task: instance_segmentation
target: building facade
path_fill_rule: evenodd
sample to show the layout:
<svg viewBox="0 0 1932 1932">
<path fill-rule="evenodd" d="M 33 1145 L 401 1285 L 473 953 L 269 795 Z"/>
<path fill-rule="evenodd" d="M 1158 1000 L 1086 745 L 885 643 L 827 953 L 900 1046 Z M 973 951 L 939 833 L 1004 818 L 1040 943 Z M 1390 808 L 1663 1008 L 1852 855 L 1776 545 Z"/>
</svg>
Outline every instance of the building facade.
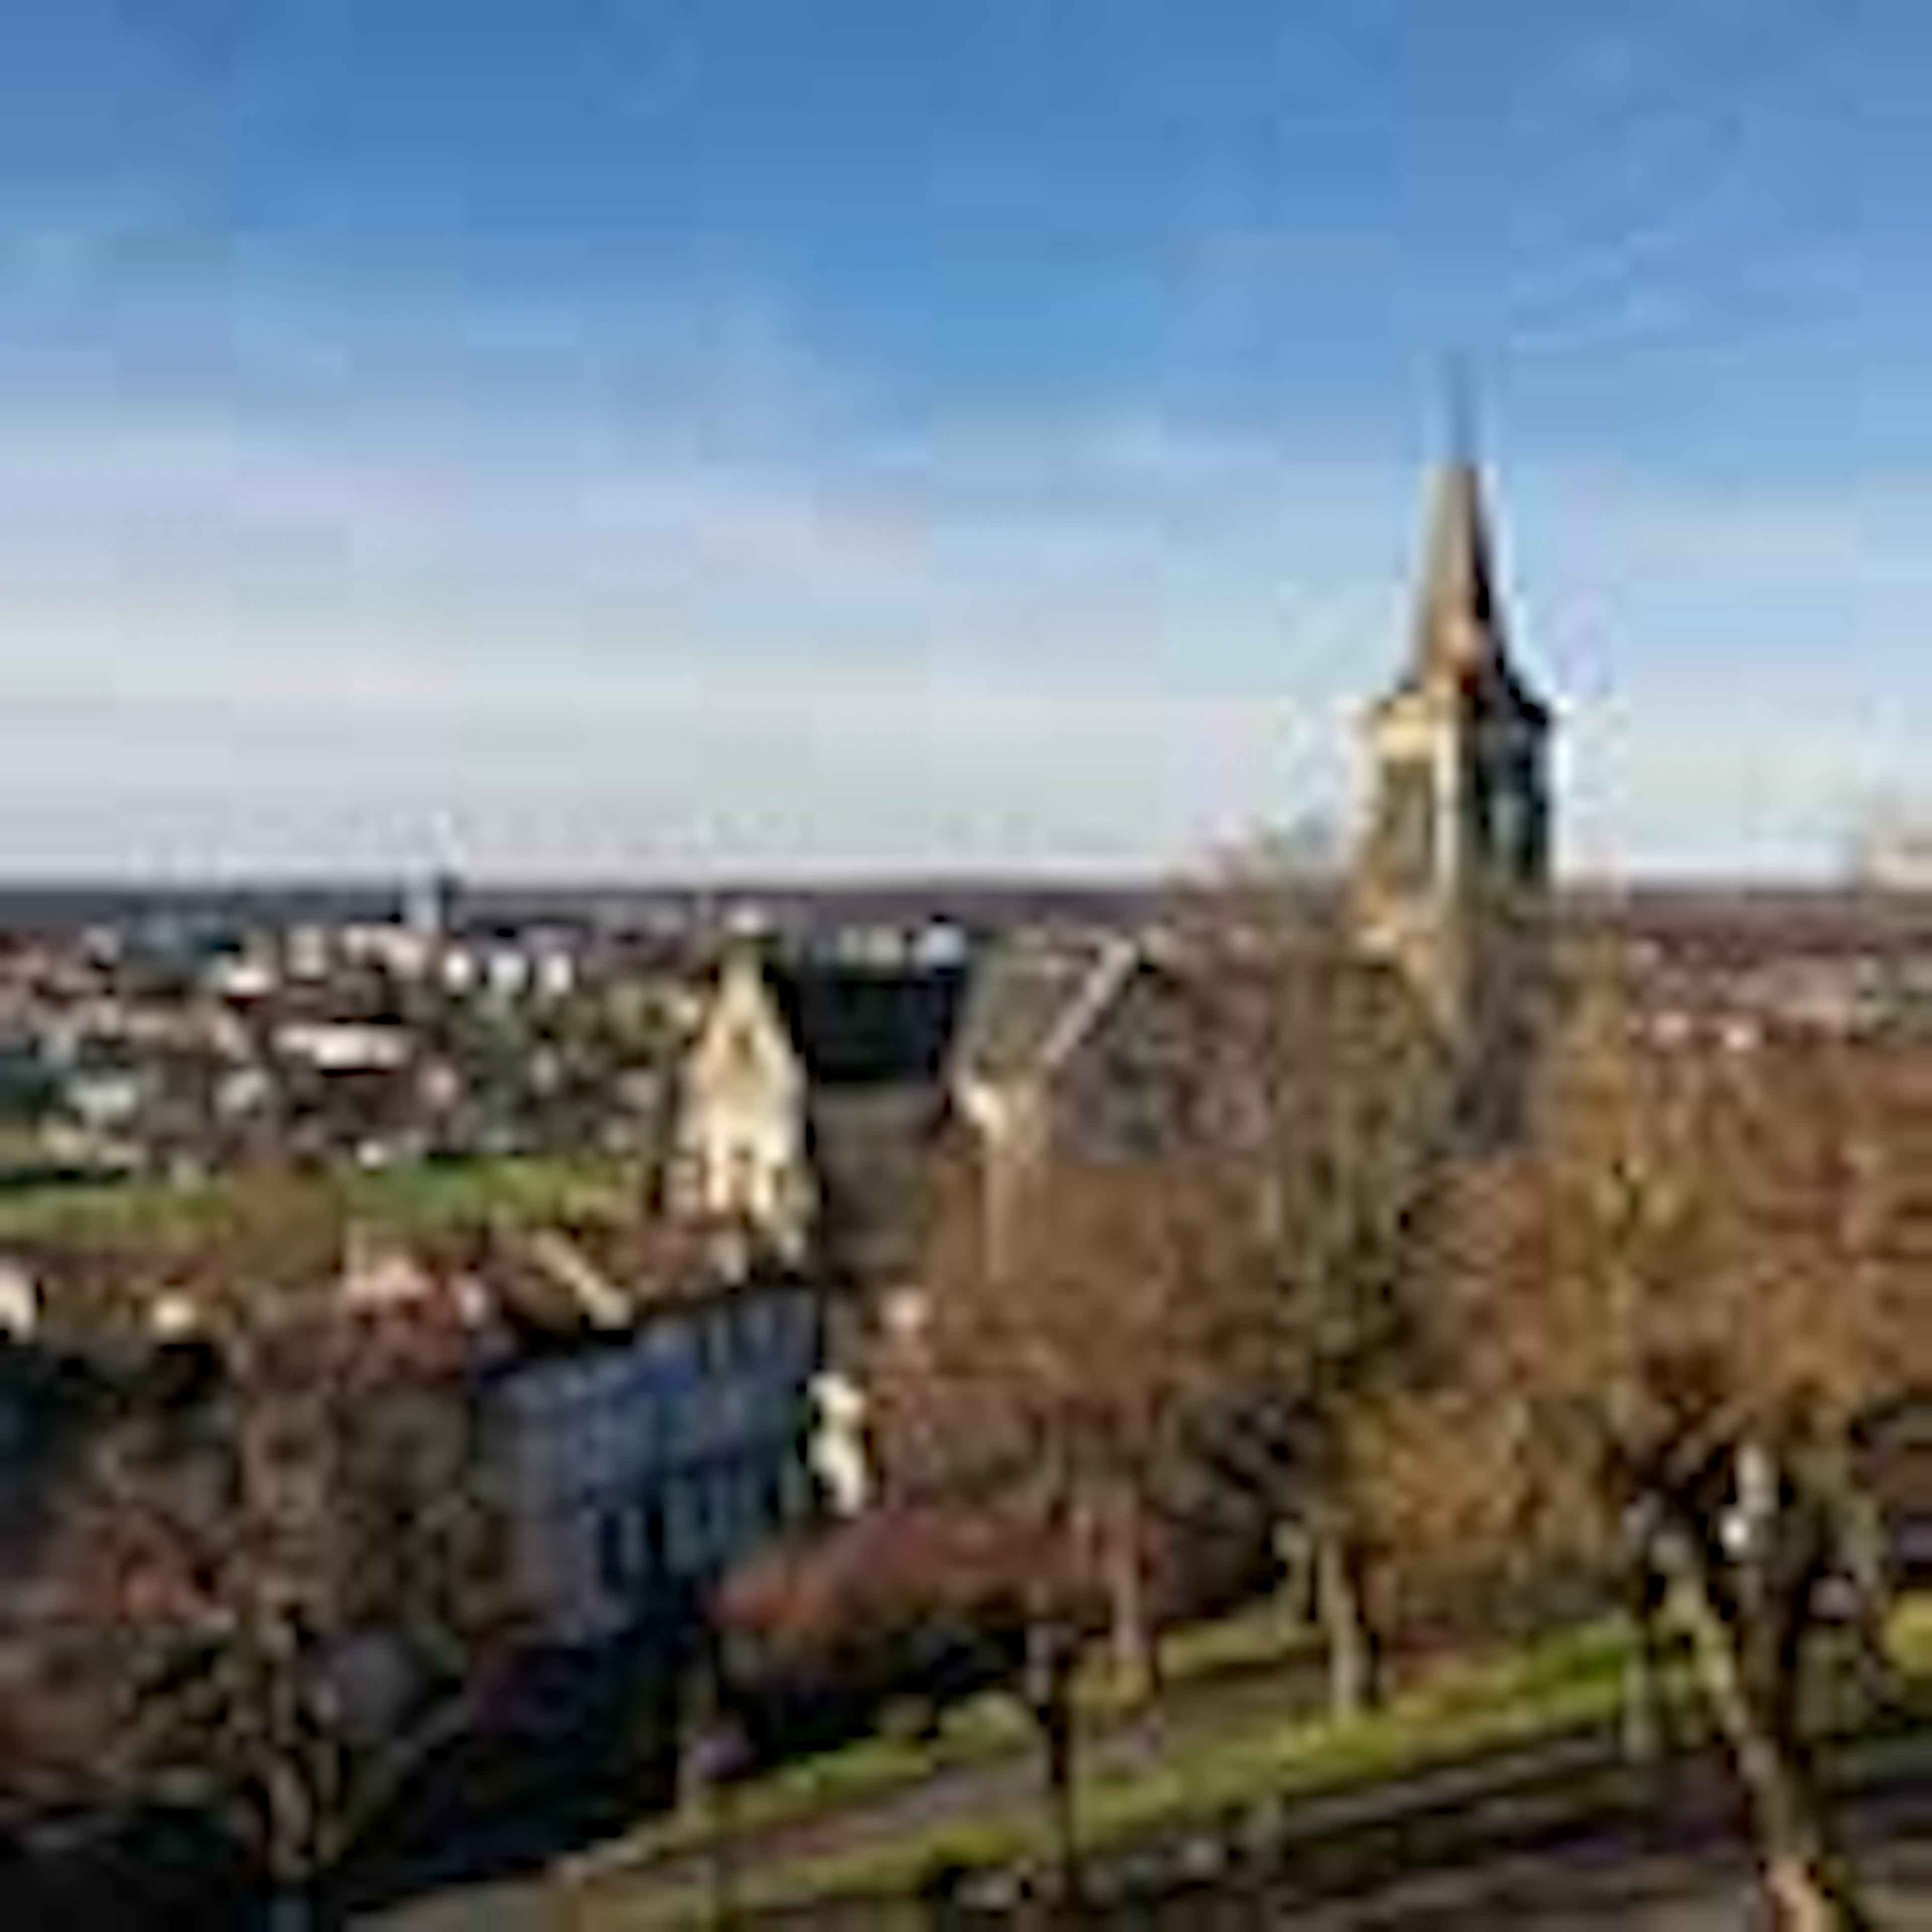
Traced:
<svg viewBox="0 0 1932 1932">
<path fill-rule="evenodd" d="M 821 1503 L 815 1467 L 816 1383 L 824 1363 L 821 1300 L 810 1284 L 789 1273 L 755 1273 L 664 1299 L 622 1333 L 589 1333 L 515 1358 L 501 1370 L 491 1395 L 490 1432 L 508 1526 L 512 1592 L 535 1642 L 550 1648 L 593 1647 L 686 1616 L 734 1559 L 816 1517 Z"/>
</svg>

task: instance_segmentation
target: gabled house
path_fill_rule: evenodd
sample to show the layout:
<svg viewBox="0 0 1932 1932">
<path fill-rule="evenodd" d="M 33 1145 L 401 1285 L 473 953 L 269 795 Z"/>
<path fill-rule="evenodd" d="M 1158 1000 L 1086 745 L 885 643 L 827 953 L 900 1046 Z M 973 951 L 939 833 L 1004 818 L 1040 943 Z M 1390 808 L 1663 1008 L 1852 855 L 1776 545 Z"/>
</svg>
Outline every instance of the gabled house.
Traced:
<svg viewBox="0 0 1932 1932">
<path fill-rule="evenodd" d="M 776 1252 L 794 1258 L 802 1255 L 813 1223 L 818 1201 L 808 1152 L 806 1073 L 760 962 L 754 952 L 741 949 L 728 956 L 684 1061 L 666 1190 L 668 1206 L 681 1220 L 735 1223 L 755 1232 Z"/>
<path fill-rule="evenodd" d="M 917 1268 L 935 1151 L 949 1124 L 949 1074 L 969 984 L 963 963 L 881 964 L 803 962 L 774 971 L 774 994 L 806 1076 L 806 1148 L 817 1192 L 816 1262 L 829 1284 L 868 1293 L 887 1290 Z"/>
<path fill-rule="evenodd" d="M 683 1062 L 667 1192 L 673 1210 L 684 1220 L 736 1228 L 759 1247 L 794 1264 L 810 1260 L 822 1277 L 866 1288 L 911 1264 L 932 1148 L 946 1118 L 949 1068 L 967 986 L 962 965 L 881 965 L 842 961 L 778 962 L 742 946 L 728 956 Z"/>
</svg>

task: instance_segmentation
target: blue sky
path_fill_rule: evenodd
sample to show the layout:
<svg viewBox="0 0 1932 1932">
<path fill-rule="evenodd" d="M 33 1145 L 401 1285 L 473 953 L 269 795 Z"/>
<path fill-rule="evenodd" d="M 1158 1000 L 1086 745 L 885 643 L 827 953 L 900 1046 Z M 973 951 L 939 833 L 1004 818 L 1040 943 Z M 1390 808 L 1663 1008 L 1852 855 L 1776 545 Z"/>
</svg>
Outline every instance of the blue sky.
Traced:
<svg viewBox="0 0 1932 1932">
<path fill-rule="evenodd" d="M 1522 652 L 1565 709 L 1566 856 L 1578 870 L 1828 869 L 1863 816 L 1932 806 L 1915 751 L 1931 729 L 1932 236 L 1922 217 L 1932 16 L 1905 0 L 1634 0 L 1614 8 L 1486 0 L 0 0 L 0 870 L 388 870 L 450 856 L 483 872 L 566 873 L 1172 862 L 1267 823 L 1352 810 L 1350 723 L 1395 661 L 1448 356 L 1476 370 Z"/>
</svg>

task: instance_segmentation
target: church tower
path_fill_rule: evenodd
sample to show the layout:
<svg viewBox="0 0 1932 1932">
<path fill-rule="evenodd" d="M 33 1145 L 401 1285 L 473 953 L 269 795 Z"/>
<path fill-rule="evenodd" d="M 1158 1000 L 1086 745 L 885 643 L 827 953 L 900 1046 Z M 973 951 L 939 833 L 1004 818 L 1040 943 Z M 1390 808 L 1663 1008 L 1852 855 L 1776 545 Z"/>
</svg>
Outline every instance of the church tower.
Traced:
<svg viewBox="0 0 1932 1932">
<path fill-rule="evenodd" d="M 1540 980 L 1540 943 L 1551 871 L 1551 803 L 1547 772 L 1551 713 L 1528 687 L 1510 656 L 1480 471 L 1466 448 L 1444 466 L 1438 478 L 1408 660 L 1396 686 L 1369 712 L 1365 728 L 1370 774 L 1370 808 L 1354 880 L 1361 941 L 1402 974 L 1448 1040 L 1472 1066 L 1494 1071 L 1523 1057 L 1523 1016 Z"/>
</svg>

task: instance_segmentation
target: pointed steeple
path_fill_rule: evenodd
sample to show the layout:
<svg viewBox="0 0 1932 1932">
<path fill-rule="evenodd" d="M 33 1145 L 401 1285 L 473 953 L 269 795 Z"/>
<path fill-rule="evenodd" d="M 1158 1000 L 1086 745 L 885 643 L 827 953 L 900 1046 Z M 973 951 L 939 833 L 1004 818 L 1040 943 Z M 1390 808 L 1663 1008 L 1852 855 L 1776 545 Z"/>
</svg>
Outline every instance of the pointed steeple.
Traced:
<svg viewBox="0 0 1932 1932">
<path fill-rule="evenodd" d="M 1409 657 L 1396 692 L 1458 693 L 1485 711 L 1514 711 L 1540 722 L 1544 709 L 1523 682 L 1511 659 L 1496 570 L 1495 550 L 1480 465 L 1474 452 L 1472 421 L 1466 396 L 1452 391 L 1450 448 L 1436 479 Z"/>
<path fill-rule="evenodd" d="M 1396 687 L 1372 709 L 1366 722 L 1374 779 L 1358 869 L 1357 907 L 1364 944 L 1397 966 L 1449 1036 L 1484 1054 L 1512 996 L 1516 932 L 1523 911 L 1547 896 L 1552 819 L 1546 753 L 1552 719 L 1518 674 L 1508 648 L 1481 470 L 1472 451 L 1466 417 L 1452 412 L 1453 445 L 1436 478 L 1410 650 Z"/>
<path fill-rule="evenodd" d="M 1424 682 L 1501 662 L 1504 652 L 1490 536 L 1480 472 L 1473 456 L 1465 448 L 1455 451 L 1437 480 L 1415 622 L 1413 670 Z"/>
</svg>

